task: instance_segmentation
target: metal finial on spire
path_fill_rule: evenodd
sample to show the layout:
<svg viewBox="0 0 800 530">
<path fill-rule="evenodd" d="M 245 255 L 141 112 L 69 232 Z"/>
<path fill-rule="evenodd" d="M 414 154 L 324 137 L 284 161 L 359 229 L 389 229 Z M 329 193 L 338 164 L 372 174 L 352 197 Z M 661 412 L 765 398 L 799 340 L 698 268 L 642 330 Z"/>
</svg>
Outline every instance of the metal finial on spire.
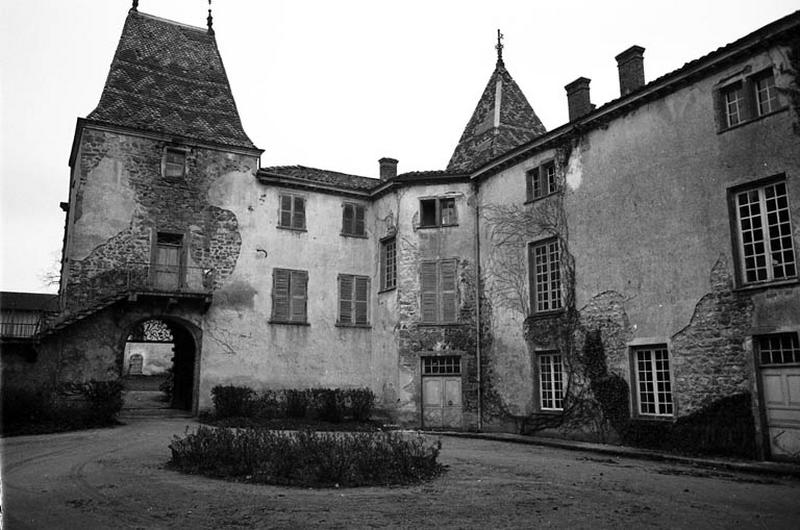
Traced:
<svg viewBox="0 0 800 530">
<path fill-rule="evenodd" d="M 138 8 L 139 0 L 133 0 L 132 3 L 131 11 L 138 11 Z"/>
<path fill-rule="evenodd" d="M 499 28 L 497 31 L 497 43 L 495 47 L 497 51 L 497 61 L 498 65 L 503 65 L 502 52 L 504 45 L 502 44 L 502 40 L 504 37 Z"/>
<path fill-rule="evenodd" d="M 211 6 L 211 1 L 213 0 L 208 0 L 209 7 L 208 12 L 207 23 L 208 31 L 207 31 L 209 35 L 214 35 L 213 24 L 213 20 Z"/>
</svg>

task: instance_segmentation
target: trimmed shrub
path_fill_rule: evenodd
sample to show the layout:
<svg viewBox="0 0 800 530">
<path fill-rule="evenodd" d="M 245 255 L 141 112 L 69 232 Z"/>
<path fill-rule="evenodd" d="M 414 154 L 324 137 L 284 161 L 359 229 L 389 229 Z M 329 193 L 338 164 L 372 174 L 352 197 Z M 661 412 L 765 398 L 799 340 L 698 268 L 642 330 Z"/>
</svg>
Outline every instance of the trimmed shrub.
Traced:
<svg viewBox="0 0 800 530">
<path fill-rule="evenodd" d="M 253 400 L 252 407 L 252 413 L 254 419 L 261 420 L 269 420 L 286 418 L 287 412 L 287 405 L 285 393 L 283 391 L 265 390 Z"/>
<path fill-rule="evenodd" d="M 421 435 L 408 437 L 397 433 L 322 433 L 311 431 L 287 432 L 258 429 L 229 430 L 200 426 L 196 432 L 175 437 L 169 446 L 172 456 L 170 464 L 181 471 L 215 477 L 261 483 L 314 487 L 348 487 L 374 485 L 407 484 L 433 478 L 443 471 L 443 466 L 437 462 L 442 443 L 426 443 Z"/>
<path fill-rule="evenodd" d="M 92 380 L 86 383 L 79 384 L 77 388 L 78 392 L 85 398 L 88 404 L 88 411 L 91 420 L 101 425 L 111 424 L 115 421 L 115 417 L 123 407 L 123 392 L 124 388 L 123 384 L 120 380 L 102 381 Z"/>
<path fill-rule="evenodd" d="M 255 393 L 251 388 L 231 385 L 219 385 L 212 388 L 211 394 L 215 410 L 216 417 L 220 418 L 239 417 L 248 417 L 251 413 L 253 397 Z"/>
<path fill-rule="evenodd" d="M 373 409 L 375 401 L 375 396 L 371 389 L 367 388 L 360 388 L 356 389 L 349 389 L 345 391 L 345 399 L 351 415 L 354 420 L 359 421 L 366 421 L 370 419 Z"/>
<path fill-rule="evenodd" d="M 286 406 L 286 417 L 291 418 L 304 418 L 309 408 L 309 393 L 302 390 L 285 390 Z"/>
</svg>

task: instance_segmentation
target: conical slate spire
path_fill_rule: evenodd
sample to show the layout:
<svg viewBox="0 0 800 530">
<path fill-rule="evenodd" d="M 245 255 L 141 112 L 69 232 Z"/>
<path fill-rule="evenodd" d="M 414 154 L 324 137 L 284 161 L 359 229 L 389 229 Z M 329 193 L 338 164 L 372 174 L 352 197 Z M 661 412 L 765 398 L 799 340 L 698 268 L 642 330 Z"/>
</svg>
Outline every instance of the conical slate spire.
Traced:
<svg viewBox="0 0 800 530">
<path fill-rule="evenodd" d="M 447 167 L 448 171 L 467 172 L 477 168 L 494 158 L 543 134 L 546 130 L 522 92 L 506 69 L 502 59 L 502 34 L 498 33 L 498 58 L 496 67 L 455 149 Z"/>
</svg>

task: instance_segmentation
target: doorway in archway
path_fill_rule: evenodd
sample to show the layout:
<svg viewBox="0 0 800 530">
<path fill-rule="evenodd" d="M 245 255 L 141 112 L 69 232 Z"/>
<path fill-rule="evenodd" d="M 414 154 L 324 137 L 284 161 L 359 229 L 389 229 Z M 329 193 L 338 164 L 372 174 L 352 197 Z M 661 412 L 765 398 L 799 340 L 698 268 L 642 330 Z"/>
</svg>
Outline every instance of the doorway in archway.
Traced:
<svg viewBox="0 0 800 530">
<path fill-rule="evenodd" d="M 195 342 L 190 332 L 180 323 L 170 320 L 155 318 L 141 321 L 134 326 L 126 340 L 122 362 L 122 375 L 126 390 L 125 409 L 153 410 L 170 408 L 191 411 L 194 384 Z"/>
</svg>

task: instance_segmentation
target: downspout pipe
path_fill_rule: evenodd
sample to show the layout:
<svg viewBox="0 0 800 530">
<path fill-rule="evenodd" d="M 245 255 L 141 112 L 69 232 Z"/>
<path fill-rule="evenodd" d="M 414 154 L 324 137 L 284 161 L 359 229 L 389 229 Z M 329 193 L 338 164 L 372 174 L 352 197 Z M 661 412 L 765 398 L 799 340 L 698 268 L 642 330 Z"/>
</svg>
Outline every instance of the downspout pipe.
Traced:
<svg viewBox="0 0 800 530">
<path fill-rule="evenodd" d="M 482 431 L 483 424 L 482 417 L 482 401 L 483 397 L 482 378 L 481 315 L 481 290 L 480 283 L 481 279 L 480 242 L 480 215 L 479 184 L 476 179 L 473 183 L 473 190 L 475 201 L 475 269 L 476 273 L 475 290 L 476 359 L 477 365 L 477 389 L 478 393 L 477 408 L 477 428 L 478 432 Z"/>
</svg>

